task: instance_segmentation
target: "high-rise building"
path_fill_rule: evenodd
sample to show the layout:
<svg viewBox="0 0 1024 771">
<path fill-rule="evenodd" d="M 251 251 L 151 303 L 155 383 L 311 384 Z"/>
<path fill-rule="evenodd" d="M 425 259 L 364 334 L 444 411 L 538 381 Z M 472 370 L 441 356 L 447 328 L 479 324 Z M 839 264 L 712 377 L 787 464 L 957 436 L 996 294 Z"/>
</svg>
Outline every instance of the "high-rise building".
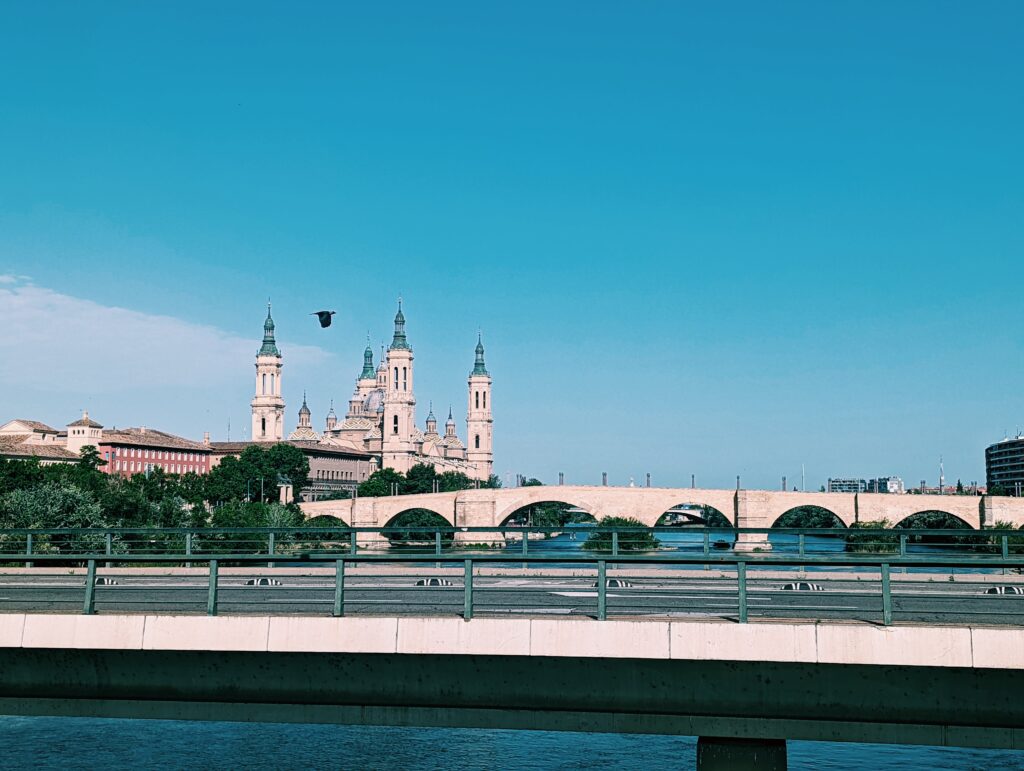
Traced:
<svg viewBox="0 0 1024 771">
<path fill-rule="evenodd" d="M 827 483 L 826 492 L 854 493 L 858 493 L 867 491 L 867 482 L 863 479 L 844 478 L 838 479 L 829 478 Z"/>
<path fill-rule="evenodd" d="M 1005 438 L 985 449 L 987 487 L 988 493 L 1018 496 L 1024 495 L 1024 434 L 1019 434 L 1013 438 Z"/>
<path fill-rule="evenodd" d="M 905 486 L 903 480 L 897 476 L 889 476 L 868 480 L 866 492 L 876 493 L 901 494 L 905 493 Z"/>
</svg>

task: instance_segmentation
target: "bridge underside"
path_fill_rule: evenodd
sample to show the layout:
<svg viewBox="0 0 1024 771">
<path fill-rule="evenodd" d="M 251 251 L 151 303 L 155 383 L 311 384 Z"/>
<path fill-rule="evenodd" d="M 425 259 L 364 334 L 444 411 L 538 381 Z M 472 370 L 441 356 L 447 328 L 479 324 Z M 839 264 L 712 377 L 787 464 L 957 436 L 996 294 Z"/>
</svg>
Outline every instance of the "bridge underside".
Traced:
<svg viewBox="0 0 1024 771">
<path fill-rule="evenodd" d="M 0 714 L 491 728 L 666 734 L 765 739 L 788 739 L 966 746 L 1024 749 L 1024 670 L 742 661 L 708 661 L 527 656 L 55 649 L 0 648 Z"/>
</svg>

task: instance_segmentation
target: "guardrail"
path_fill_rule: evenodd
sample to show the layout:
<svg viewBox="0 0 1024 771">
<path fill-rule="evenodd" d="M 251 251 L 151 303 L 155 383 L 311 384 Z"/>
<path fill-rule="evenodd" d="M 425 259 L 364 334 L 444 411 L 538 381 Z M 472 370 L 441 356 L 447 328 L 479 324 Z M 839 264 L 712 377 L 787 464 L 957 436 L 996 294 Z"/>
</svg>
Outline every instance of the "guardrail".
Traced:
<svg viewBox="0 0 1024 771">
<path fill-rule="evenodd" d="M 1024 551 L 1024 532 L 1004 530 L 821 528 L 714 528 L 692 527 L 609 528 L 566 525 L 562 527 L 415 527 L 395 526 L 383 528 L 172 528 L 14 529 L 0 530 L 0 551 L 30 556 L 56 552 L 70 557 L 102 551 L 105 555 L 182 554 L 188 557 L 229 552 L 265 554 L 268 558 L 283 557 L 315 549 L 346 553 L 383 549 L 395 552 L 447 554 L 497 550 L 516 551 L 525 557 L 556 547 L 566 551 L 582 547 L 615 556 L 621 553 L 648 551 L 710 554 L 731 549 L 738 541 L 754 551 L 769 548 L 774 552 L 807 556 L 818 554 L 880 553 L 904 556 L 917 553 L 941 553 L 963 555 L 997 554 L 1005 558 Z M 655 548 L 650 545 L 651 535 L 660 542 Z"/>
<path fill-rule="evenodd" d="M 119 568 L 98 568 L 111 554 L 80 555 L 86 570 L 66 570 L 5 575 L 0 582 L 0 612 L 81 609 L 81 613 L 112 612 L 237 613 L 285 614 L 317 612 L 333 615 L 459 615 L 468 621 L 478 615 L 577 615 L 604 620 L 612 616 L 659 617 L 680 615 L 729 618 L 744 624 L 752 618 L 850 619 L 890 625 L 896 620 L 937 623 L 1024 624 L 1024 577 L 979 575 L 932 577 L 893 574 L 901 568 L 927 566 L 948 570 L 979 565 L 979 560 L 945 557 L 806 556 L 798 561 L 786 555 L 618 555 L 615 559 L 582 555 L 531 555 L 525 562 L 520 554 L 441 555 L 308 553 L 300 559 L 311 571 L 267 570 L 266 555 L 116 555 Z M 799 566 L 853 567 L 858 572 L 814 577 L 780 574 L 776 568 Z M 128 570 L 133 565 L 153 563 L 172 567 L 188 559 L 207 567 L 164 575 Z M 1024 570 L 1024 558 L 983 557 L 986 566 L 1007 572 Z M 53 554 L 33 557 L 40 563 L 59 566 L 67 558 Z M 0 554 L 0 561 L 27 564 L 27 555 Z M 224 562 L 240 566 L 222 573 Z"/>
</svg>

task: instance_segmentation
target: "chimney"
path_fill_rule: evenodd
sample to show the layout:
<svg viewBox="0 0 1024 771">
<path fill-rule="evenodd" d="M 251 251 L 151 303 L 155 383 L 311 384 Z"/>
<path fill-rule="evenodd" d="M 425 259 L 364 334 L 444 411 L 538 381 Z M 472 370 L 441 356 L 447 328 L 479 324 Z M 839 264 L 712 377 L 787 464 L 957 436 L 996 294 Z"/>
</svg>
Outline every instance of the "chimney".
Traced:
<svg viewBox="0 0 1024 771">
<path fill-rule="evenodd" d="M 144 425 L 142 427 L 141 425 L 139 431 L 141 435 L 146 433 L 146 428 Z"/>
<path fill-rule="evenodd" d="M 207 430 L 204 434 L 203 439 L 203 443 L 206 447 L 210 445 L 210 434 Z"/>
</svg>

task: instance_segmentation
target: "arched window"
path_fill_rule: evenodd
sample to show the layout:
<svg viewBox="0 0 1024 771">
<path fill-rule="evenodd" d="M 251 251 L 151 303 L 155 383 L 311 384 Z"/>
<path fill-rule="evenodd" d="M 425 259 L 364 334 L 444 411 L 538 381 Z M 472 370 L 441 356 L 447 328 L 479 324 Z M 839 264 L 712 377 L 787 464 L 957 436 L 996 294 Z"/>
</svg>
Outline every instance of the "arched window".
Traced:
<svg viewBox="0 0 1024 771">
<path fill-rule="evenodd" d="M 399 385 L 398 380 L 398 367 L 394 367 L 394 390 L 398 390 Z"/>
<path fill-rule="evenodd" d="M 266 418 L 264 417 L 265 418 L 261 418 L 261 429 L 262 435 L 266 436 Z"/>
<path fill-rule="evenodd" d="M 396 414 L 393 418 L 393 433 L 397 435 L 399 428 L 399 419 Z"/>
<path fill-rule="evenodd" d="M 274 383 L 275 378 L 274 374 L 270 374 L 270 393 L 272 394 L 274 393 L 275 385 L 275 381 Z"/>
<path fill-rule="evenodd" d="M 407 387 L 407 368 L 403 367 L 402 370 L 402 390 L 404 391 L 408 390 Z"/>
<path fill-rule="evenodd" d="M 483 408 L 486 409 L 487 407 L 487 393 L 483 391 Z"/>
<path fill-rule="evenodd" d="M 475 404 L 476 408 L 480 408 L 480 394 L 479 392 L 475 392 Z"/>
<path fill-rule="evenodd" d="M 262 393 L 266 395 L 267 389 L 267 375 L 264 373 L 262 376 Z"/>
<path fill-rule="evenodd" d="M 475 449 L 479 449 L 480 447 L 480 436 L 477 434 L 474 439 Z"/>
</svg>

